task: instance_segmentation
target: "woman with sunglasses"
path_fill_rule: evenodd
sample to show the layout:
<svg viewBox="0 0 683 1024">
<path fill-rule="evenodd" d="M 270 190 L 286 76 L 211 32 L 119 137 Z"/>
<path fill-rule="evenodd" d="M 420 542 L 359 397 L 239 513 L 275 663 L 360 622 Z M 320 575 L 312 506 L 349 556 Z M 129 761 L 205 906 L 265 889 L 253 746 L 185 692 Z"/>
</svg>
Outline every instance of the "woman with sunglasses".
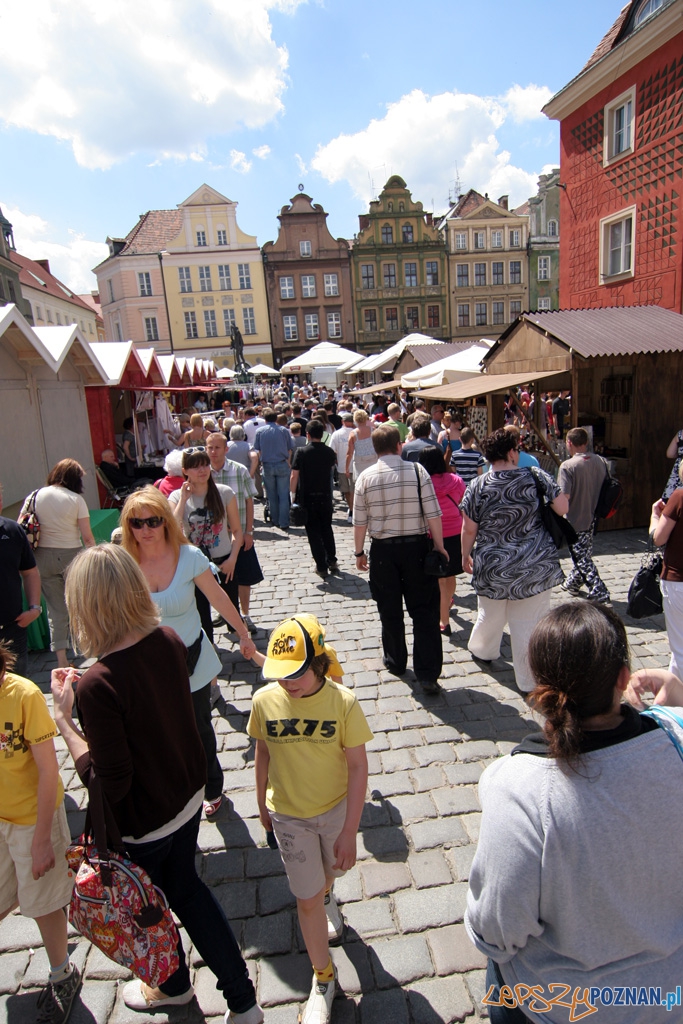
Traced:
<svg viewBox="0 0 683 1024">
<path fill-rule="evenodd" d="M 151 486 L 135 491 L 127 500 L 121 514 L 122 544 L 139 565 L 161 613 L 163 625 L 173 628 L 186 646 L 192 696 L 198 730 L 204 746 L 208 766 L 204 810 L 207 817 L 213 817 L 222 803 L 223 773 L 216 754 L 216 740 L 211 721 L 210 688 L 221 667 L 221 662 L 203 630 L 195 598 L 195 585 L 239 636 L 241 653 L 250 660 L 255 649 L 248 630 L 235 606 L 216 581 L 211 570 L 209 560 L 198 548 L 188 543 L 167 499 Z"/>
</svg>

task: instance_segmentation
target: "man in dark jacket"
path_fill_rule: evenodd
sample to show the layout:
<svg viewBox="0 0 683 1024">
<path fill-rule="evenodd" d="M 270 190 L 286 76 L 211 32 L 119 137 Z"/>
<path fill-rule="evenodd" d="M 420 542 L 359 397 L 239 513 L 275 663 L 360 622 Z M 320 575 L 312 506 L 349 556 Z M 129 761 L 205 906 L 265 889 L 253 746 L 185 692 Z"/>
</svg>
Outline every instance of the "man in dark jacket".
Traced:
<svg viewBox="0 0 683 1024">
<path fill-rule="evenodd" d="M 311 420 L 307 425 L 307 435 L 310 443 L 294 452 L 290 482 L 290 492 L 297 495 L 298 501 L 307 511 L 306 531 L 310 547 L 316 566 L 316 574 L 325 580 L 329 571 L 337 570 L 336 546 L 332 525 L 333 503 L 333 471 L 336 464 L 336 454 L 322 442 L 324 427 L 320 420 Z"/>
</svg>

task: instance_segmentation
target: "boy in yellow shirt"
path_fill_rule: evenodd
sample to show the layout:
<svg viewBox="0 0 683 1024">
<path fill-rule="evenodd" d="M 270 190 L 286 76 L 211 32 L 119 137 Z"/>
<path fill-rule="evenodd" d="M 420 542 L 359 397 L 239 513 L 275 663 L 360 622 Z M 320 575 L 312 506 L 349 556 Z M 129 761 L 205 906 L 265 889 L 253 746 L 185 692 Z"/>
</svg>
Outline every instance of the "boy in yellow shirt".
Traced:
<svg viewBox="0 0 683 1024">
<path fill-rule="evenodd" d="M 59 774 L 53 739 L 58 733 L 40 689 L 32 682 L 11 672 L 15 659 L 6 644 L 0 642 L 0 921 L 18 905 L 24 916 L 34 918 L 40 931 L 50 964 L 49 983 L 38 996 L 36 1024 L 65 1024 L 81 982 L 79 971 L 70 961 L 67 948 L 67 919 L 64 909 L 69 903 L 72 890 L 65 854 L 70 838 L 64 806 L 64 792 Z"/>
<path fill-rule="evenodd" d="M 344 923 L 331 890 L 334 878 L 342 875 L 356 862 L 356 837 L 366 794 L 368 769 L 365 745 L 373 736 L 354 693 L 330 677 L 330 671 L 341 677 L 341 670 L 332 649 L 325 644 L 324 631 L 314 616 L 300 615 L 284 621 L 271 634 L 266 657 L 257 652 L 253 660 L 262 666 L 264 678 L 277 681 L 255 692 L 247 732 L 256 740 L 255 765 L 259 817 L 266 830 L 275 832 L 292 893 L 296 898 L 300 927 L 314 970 L 312 989 L 302 1017 L 302 1024 L 328 1024 L 335 992 L 336 973 L 329 953 L 329 943 L 343 940 Z"/>
</svg>

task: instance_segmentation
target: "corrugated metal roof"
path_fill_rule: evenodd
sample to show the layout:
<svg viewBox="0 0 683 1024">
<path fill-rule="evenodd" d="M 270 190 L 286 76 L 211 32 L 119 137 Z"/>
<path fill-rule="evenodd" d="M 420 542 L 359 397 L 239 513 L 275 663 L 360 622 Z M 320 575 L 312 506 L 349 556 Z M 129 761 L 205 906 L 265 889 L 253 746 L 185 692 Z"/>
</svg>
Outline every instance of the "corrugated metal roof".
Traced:
<svg viewBox="0 0 683 1024">
<path fill-rule="evenodd" d="M 405 347 L 403 355 L 408 351 L 417 364 L 422 367 L 451 355 L 461 352 L 467 347 L 472 344 L 471 342 L 459 343 L 436 343 L 430 344 L 422 344 L 416 345 L 410 344 Z"/>
<path fill-rule="evenodd" d="M 553 376 L 559 376 L 568 371 L 539 371 L 530 370 L 525 373 L 505 374 L 483 374 L 475 378 L 468 380 L 417 391 L 409 392 L 421 398 L 456 401 L 491 393 L 505 391 L 512 387 Z"/>
<path fill-rule="evenodd" d="M 522 319 L 534 324 L 582 356 L 619 355 L 654 352 L 683 351 L 683 315 L 658 306 L 637 306 L 633 307 L 610 307 L 594 309 L 547 311 L 523 314 Z M 511 327 L 501 337 L 500 342 L 512 331 Z M 489 361 L 495 345 L 484 362 Z"/>
</svg>

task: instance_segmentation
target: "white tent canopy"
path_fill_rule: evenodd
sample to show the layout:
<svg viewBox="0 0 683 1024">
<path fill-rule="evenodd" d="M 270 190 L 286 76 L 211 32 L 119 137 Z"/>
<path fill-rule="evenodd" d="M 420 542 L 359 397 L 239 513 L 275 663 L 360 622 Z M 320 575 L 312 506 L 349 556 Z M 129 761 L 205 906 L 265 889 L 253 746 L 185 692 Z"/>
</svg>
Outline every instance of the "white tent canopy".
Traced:
<svg viewBox="0 0 683 1024">
<path fill-rule="evenodd" d="M 221 380 L 226 379 L 230 379 L 236 376 L 236 371 L 226 367 L 221 369 L 216 372 L 216 377 Z"/>
<path fill-rule="evenodd" d="M 258 363 L 250 367 L 248 372 L 252 375 L 261 375 L 263 374 L 280 376 L 280 371 L 276 370 L 268 365 L 262 363 Z"/>
<path fill-rule="evenodd" d="M 417 332 L 407 335 L 380 353 L 368 356 L 354 366 L 354 372 L 370 372 L 380 369 L 391 368 L 402 354 L 406 347 L 418 345 L 437 345 L 442 343 L 439 339 L 435 339 Z"/>
<path fill-rule="evenodd" d="M 317 344 L 307 351 L 297 355 L 281 366 L 281 372 L 285 373 L 292 372 L 308 372 L 314 368 L 323 366 L 336 367 L 346 363 L 353 356 L 358 354 L 328 341 L 324 341 Z"/>
<path fill-rule="evenodd" d="M 480 365 L 483 358 L 487 354 L 492 342 L 483 341 L 467 347 L 460 352 L 448 356 L 411 372 L 401 377 L 401 386 L 407 388 L 438 386 L 442 384 L 455 382 L 480 375 L 482 371 Z"/>
</svg>

